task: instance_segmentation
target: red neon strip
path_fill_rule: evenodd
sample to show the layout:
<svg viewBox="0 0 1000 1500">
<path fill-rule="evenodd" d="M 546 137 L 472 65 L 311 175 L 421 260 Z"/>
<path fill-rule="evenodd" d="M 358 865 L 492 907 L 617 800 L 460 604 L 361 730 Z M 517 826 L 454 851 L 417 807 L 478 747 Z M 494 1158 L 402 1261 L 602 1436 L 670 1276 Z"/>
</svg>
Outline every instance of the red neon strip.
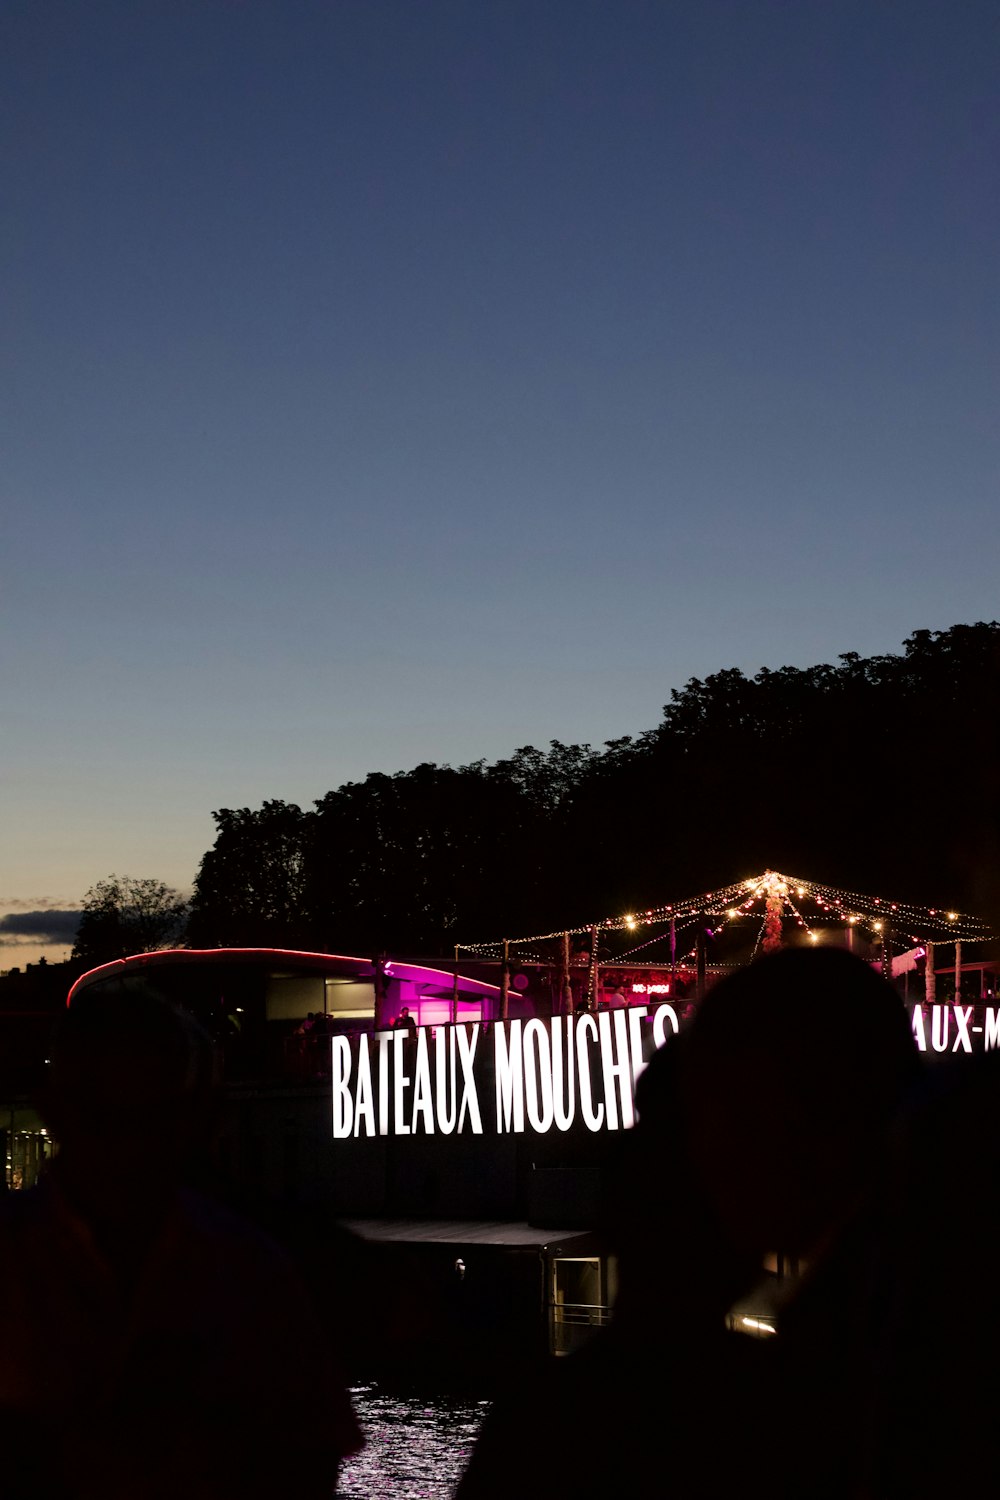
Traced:
<svg viewBox="0 0 1000 1500">
<path fill-rule="evenodd" d="M 79 989 L 99 975 L 108 976 L 121 969 L 138 969 L 148 966 L 156 966 L 162 961 L 183 963 L 196 962 L 222 962 L 232 959 L 264 959 L 311 960 L 311 967 L 320 968 L 335 960 L 368 968 L 374 973 L 373 961 L 349 955 L 277 948 L 217 948 L 208 950 L 173 949 L 133 955 L 98 966 L 78 977 L 68 992 L 66 1004 L 68 1008 Z M 414 983 L 413 975 L 436 975 L 453 982 L 454 973 L 435 968 L 390 960 L 387 967 L 395 971 L 395 976 Z M 459 975 L 469 985 L 479 987 L 482 993 L 499 993 L 499 986 Z"/>
</svg>

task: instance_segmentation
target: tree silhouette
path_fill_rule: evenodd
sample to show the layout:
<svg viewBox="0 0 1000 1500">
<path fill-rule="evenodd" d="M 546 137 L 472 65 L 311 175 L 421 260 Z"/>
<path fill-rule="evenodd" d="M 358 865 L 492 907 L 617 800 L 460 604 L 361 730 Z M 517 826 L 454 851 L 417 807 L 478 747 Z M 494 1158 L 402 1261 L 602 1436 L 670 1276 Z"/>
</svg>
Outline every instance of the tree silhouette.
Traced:
<svg viewBox="0 0 1000 1500">
<path fill-rule="evenodd" d="M 215 845 L 203 858 L 196 882 L 186 937 L 192 946 L 255 946 L 300 947 L 310 945 L 304 906 L 306 853 L 313 820 L 296 805 L 275 799 L 265 802 L 260 809 L 221 810 L 213 814 L 218 830 Z"/>
<path fill-rule="evenodd" d="M 556 929 L 651 905 L 684 891 L 708 889 L 759 869 L 780 867 L 848 889 L 883 889 L 921 905 L 937 899 L 988 915 L 1000 908 L 1000 745 L 995 708 L 1000 679 L 1000 622 L 914 632 L 899 655 L 842 655 L 835 664 L 762 670 L 751 677 L 732 667 L 674 690 L 656 729 L 610 741 L 600 750 L 552 741 L 547 751 L 525 745 L 505 759 L 457 767 L 427 764 L 393 775 L 375 773 L 325 794 L 311 813 L 281 802 L 215 814 L 218 835 L 199 872 L 188 939 L 196 945 L 275 944 L 357 952 L 449 953 L 452 944 Z"/>
<path fill-rule="evenodd" d="M 132 954 L 167 947 L 181 936 L 189 906 L 179 892 L 152 878 L 119 877 L 113 874 L 91 887 L 84 898 L 72 959 L 96 965 Z"/>
</svg>

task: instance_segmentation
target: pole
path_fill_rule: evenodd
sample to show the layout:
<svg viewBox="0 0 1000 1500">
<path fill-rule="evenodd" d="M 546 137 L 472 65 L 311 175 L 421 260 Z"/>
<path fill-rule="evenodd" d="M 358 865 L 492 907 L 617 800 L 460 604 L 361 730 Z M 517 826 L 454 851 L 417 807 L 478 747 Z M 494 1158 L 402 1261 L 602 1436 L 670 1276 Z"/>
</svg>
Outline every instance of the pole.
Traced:
<svg viewBox="0 0 1000 1500">
<path fill-rule="evenodd" d="M 706 935 L 705 928 L 706 913 L 702 912 L 699 916 L 698 921 L 696 940 L 696 999 L 701 1000 L 705 994 L 707 969 Z"/>
<path fill-rule="evenodd" d="M 559 1012 L 572 1015 L 573 1008 L 572 991 L 570 973 L 570 933 L 566 931 L 562 933 L 560 954 L 559 997 Z"/>
<path fill-rule="evenodd" d="M 925 1003 L 929 1005 L 935 1003 L 936 993 L 936 978 L 934 968 L 934 944 L 928 940 L 925 945 L 926 950 L 925 967 Z"/>
<path fill-rule="evenodd" d="M 456 944 L 454 948 L 454 959 L 451 1020 L 453 1025 L 457 1023 L 459 988 L 459 976 L 458 972 L 459 956 L 459 945 Z"/>
<path fill-rule="evenodd" d="M 500 1019 L 505 1022 L 508 1018 L 509 970 L 509 940 L 503 939 L 503 954 L 501 972 Z"/>
<path fill-rule="evenodd" d="M 962 996 L 961 991 L 961 968 L 962 964 L 961 951 L 961 941 L 956 939 L 955 948 L 955 985 L 954 1000 L 955 1004 L 960 1004 Z"/>
<path fill-rule="evenodd" d="M 373 982 L 375 1005 L 375 1024 L 376 1030 L 384 1029 L 386 1024 L 386 1009 L 387 989 L 384 968 L 384 955 L 378 953 L 372 960 L 374 971 Z"/>
<path fill-rule="evenodd" d="M 597 1010 L 597 981 L 598 959 L 597 928 L 593 925 L 590 930 L 591 953 L 588 980 L 587 1008 Z"/>
<path fill-rule="evenodd" d="M 675 917 L 671 914 L 670 925 L 670 944 L 671 978 L 670 994 L 673 998 L 676 988 L 676 926 Z"/>
</svg>

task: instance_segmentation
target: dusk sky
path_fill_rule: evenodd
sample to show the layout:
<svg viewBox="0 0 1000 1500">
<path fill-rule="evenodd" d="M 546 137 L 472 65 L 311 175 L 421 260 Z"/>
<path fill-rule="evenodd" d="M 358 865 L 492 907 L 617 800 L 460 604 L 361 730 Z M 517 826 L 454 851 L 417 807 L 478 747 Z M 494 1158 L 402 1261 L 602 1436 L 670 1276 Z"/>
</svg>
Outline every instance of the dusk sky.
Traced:
<svg viewBox="0 0 1000 1500">
<path fill-rule="evenodd" d="M 303 804 L 368 771 L 496 758 L 526 743 L 603 740 L 655 726 L 672 688 L 722 668 L 815 664 L 843 653 L 898 651 L 912 630 L 998 618 L 1000 13 L 995 0 L 451 0 L 68 0 L 8 0 L 0 24 L 4 211 L 3 606 L 0 966 L 60 955 L 39 913 L 77 908 L 86 888 L 113 871 L 189 887 L 214 834 L 211 810 L 282 798 Z"/>
</svg>

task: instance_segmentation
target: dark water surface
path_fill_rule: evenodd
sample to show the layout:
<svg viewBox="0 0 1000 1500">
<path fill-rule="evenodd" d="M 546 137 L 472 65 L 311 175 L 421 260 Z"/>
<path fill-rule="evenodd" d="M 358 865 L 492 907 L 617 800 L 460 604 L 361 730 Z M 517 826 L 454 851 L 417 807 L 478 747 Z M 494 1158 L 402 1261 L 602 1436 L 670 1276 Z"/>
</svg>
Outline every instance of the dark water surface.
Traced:
<svg viewBox="0 0 1000 1500">
<path fill-rule="evenodd" d="M 365 1500 L 449 1500 L 465 1467 L 490 1402 L 443 1396 L 413 1396 L 385 1393 L 374 1384 L 352 1388 L 351 1397 L 368 1444 L 361 1453 L 344 1462 L 337 1493 Z"/>
</svg>

